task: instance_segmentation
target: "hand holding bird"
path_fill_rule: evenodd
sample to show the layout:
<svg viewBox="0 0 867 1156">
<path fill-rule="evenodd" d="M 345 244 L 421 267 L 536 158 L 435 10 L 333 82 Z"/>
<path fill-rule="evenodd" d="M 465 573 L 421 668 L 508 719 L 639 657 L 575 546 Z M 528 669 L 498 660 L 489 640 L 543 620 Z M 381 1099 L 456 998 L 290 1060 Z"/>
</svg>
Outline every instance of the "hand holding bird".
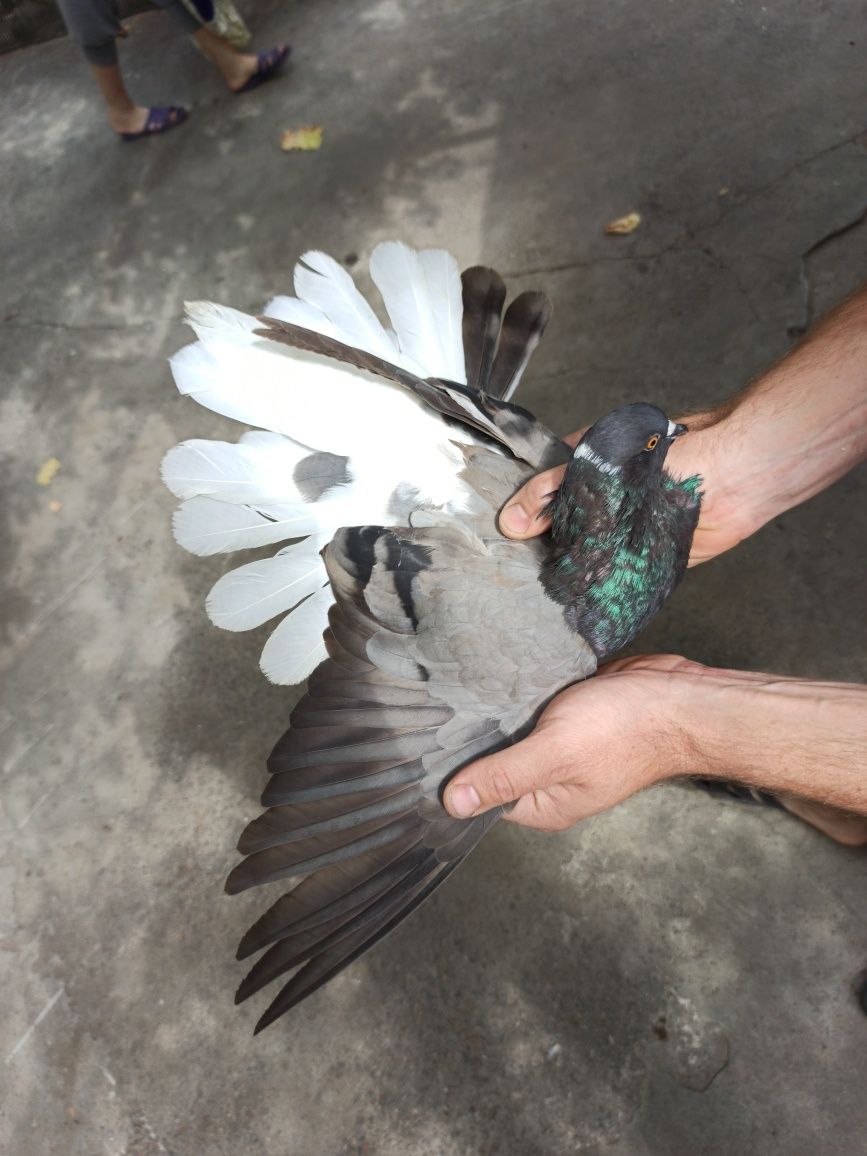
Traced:
<svg viewBox="0 0 867 1156">
<path fill-rule="evenodd" d="M 597 677 L 564 690 L 546 707 L 532 733 L 522 741 L 459 772 L 446 789 L 444 803 L 450 813 L 465 818 L 517 800 L 504 819 L 547 832 L 564 830 L 577 822 L 619 804 L 638 791 L 670 777 L 692 770 L 677 707 L 680 693 L 689 693 L 684 682 L 678 687 L 668 675 L 700 667 L 676 656 L 644 656 L 612 661 L 600 667 Z"/>
<path fill-rule="evenodd" d="M 730 460 L 726 456 L 729 433 L 721 424 L 724 411 L 689 415 L 679 419 L 690 429 L 690 437 L 680 440 L 672 446 L 667 460 L 669 469 L 679 476 L 701 475 L 702 479 L 702 502 L 699 519 L 692 542 L 688 566 L 692 567 L 707 561 L 732 548 L 760 528 L 752 511 L 750 494 L 734 487 Z M 548 531 L 551 522 L 546 512 L 551 494 L 559 488 L 565 467 L 556 467 L 534 475 L 501 510 L 498 522 L 500 532 L 514 540 L 526 540 Z M 567 444 L 576 445 L 587 430 L 583 428 L 562 438 Z"/>
<path fill-rule="evenodd" d="M 688 773 L 747 784 L 844 845 L 867 843 L 867 782 L 859 767 L 867 756 L 867 688 L 850 684 L 822 683 L 741 671 L 712 669 L 674 655 L 646 655 L 604 664 L 593 681 L 565 690 L 548 705 L 534 731 L 523 741 L 463 768 L 447 787 L 444 802 L 452 814 L 478 814 L 502 799 L 518 799 L 506 819 L 554 832 L 613 805 L 654 782 Z M 703 501 L 688 563 L 691 567 L 725 552 L 779 514 L 832 483 L 867 454 L 864 371 L 867 354 L 867 289 L 837 308 L 794 350 L 766 374 L 717 409 L 686 418 L 692 433 L 672 446 L 668 461 L 677 472 L 703 476 Z M 531 477 L 500 512 L 499 527 L 510 539 L 527 540 L 547 531 L 550 494 L 560 485 L 563 473 L 559 466 Z M 563 439 L 577 445 L 583 430 Z"/>
<path fill-rule="evenodd" d="M 863 771 L 867 745 L 867 686 L 824 682 L 752 672 L 711 668 L 676 655 L 655 654 L 615 660 L 602 666 L 595 678 L 565 689 L 549 703 L 533 732 L 521 742 L 463 768 L 447 786 L 443 802 L 452 815 L 475 816 L 503 803 L 518 800 L 503 818 L 541 831 L 556 832 L 618 804 L 642 789 L 670 779 L 691 775 L 753 787 L 757 798 L 771 799 L 843 845 L 860 846 L 867 843 L 867 776 Z"/>
</svg>

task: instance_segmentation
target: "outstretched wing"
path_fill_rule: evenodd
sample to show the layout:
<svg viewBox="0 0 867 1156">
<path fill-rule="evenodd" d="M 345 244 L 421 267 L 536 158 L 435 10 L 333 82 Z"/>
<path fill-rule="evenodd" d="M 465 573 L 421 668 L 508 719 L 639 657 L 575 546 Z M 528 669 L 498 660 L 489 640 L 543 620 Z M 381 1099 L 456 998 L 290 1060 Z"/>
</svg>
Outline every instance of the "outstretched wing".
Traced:
<svg viewBox="0 0 867 1156">
<path fill-rule="evenodd" d="M 468 822 L 452 819 L 439 802 L 443 785 L 461 766 L 524 735 L 547 700 L 558 688 L 594 672 L 596 656 L 566 626 L 560 611 L 542 592 L 534 546 L 492 538 L 485 540 L 461 529 L 433 525 L 418 529 L 353 528 L 339 531 L 324 554 L 335 599 L 325 640 L 330 658 L 316 671 L 270 761 L 271 780 L 262 801 L 269 808 L 246 829 L 238 847 L 246 856 L 226 882 L 230 893 L 289 877 L 305 876 L 289 893 L 280 897 L 242 939 L 239 959 L 267 947 L 238 990 L 239 1001 L 301 964 L 256 1025 L 259 1031 L 334 975 L 399 923 L 457 866 L 499 816 L 498 810 Z"/>
</svg>

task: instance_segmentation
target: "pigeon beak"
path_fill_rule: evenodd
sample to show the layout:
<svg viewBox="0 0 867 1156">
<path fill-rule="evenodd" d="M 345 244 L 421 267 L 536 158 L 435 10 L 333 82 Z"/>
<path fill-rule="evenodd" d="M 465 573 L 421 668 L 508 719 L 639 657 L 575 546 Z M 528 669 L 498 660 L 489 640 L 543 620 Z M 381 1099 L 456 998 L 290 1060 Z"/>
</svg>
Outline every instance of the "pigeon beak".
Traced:
<svg viewBox="0 0 867 1156">
<path fill-rule="evenodd" d="M 667 435 L 668 440 L 673 440 L 688 432 L 688 427 L 685 425 L 680 423 L 676 423 L 669 420 Z"/>
</svg>

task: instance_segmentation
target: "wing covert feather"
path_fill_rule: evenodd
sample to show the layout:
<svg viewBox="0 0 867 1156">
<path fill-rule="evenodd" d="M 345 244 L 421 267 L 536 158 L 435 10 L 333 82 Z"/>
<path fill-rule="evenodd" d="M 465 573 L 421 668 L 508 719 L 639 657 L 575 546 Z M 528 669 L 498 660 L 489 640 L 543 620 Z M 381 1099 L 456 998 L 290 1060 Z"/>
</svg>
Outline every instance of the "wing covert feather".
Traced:
<svg viewBox="0 0 867 1156">
<path fill-rule="evenodd" d="M 274 903 L 242 940 L 239 956 L 268 948 L 239 989 L 239 1001 L 300 965 L 259 1021 L 259 1030 L 330 978 L 405 918 L 468 854 L 501 813 L 500 809 L 464 822 L 450 817 L 439 802 L 444 784 L 461 766 L 524 735 L 545 703 L 560 687 L 594 672 L 594 653 L 566 627 L 560 608 L 548 600 L 538 580 L 538 560 L 533 546 L 484 538 L 463 527 L 428 525 L 410 529 L 363 527 L 340 530 L 324 552 L 325 564 L 337 601 L 331 610 L 325 641 L 330 657 L 318 668 L 269 762 L 273 779 L 262 800 L 269 808 L 248 826 L 238 847 L 246 856 L 230 875 L 227 887 L 233 891 L 288 877 L 302 880 Z"/>
</svg>

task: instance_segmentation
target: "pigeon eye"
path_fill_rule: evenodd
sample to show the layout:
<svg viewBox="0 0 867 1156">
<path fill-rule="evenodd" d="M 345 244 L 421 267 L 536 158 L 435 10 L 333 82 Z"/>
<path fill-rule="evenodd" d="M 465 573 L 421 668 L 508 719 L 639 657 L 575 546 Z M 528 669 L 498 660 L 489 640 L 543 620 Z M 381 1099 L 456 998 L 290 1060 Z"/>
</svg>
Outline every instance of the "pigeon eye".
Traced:
<svg viewBox="0 0 867 1156">
<path fill-rule="evenodd" d="M 645 448 L 648 450 L 653 450 L 659 442 L 659 434 L 653 434 L 648 440 Z"/>
</svg>

